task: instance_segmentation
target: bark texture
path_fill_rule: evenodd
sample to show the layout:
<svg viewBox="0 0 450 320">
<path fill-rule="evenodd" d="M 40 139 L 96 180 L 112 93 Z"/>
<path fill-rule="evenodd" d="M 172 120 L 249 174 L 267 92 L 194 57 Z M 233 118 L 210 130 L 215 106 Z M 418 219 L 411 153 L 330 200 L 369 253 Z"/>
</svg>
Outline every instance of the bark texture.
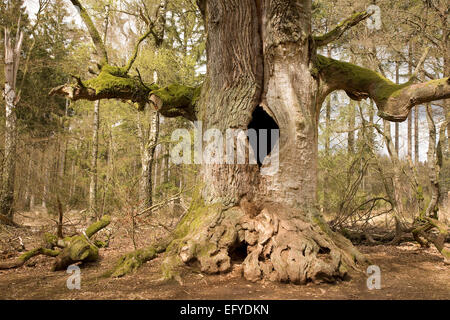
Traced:
<svg viewBox="0 0 450 320">
<path fill-rule="evenodd" d="M 4 29 L 4 53 L 5 65 L 4 69 L 5 75 L 5 82 L 3 95 L 5 100 L 6 113 L 5 114 L 5 147 L 3 163 L 2 185 L 0 201 L 0 214 L 6 216 L 1 221 L 11 221 L 13 217 L 15 173 L 16 167 L 17 130 L 16 123 L 17 118 L 16 113 L 16 105 L 19 98 L 16 94 L 16 83 L 24 34 L 20 29 L 20 19 L 16 38 L 12 40 L 11 31 L 8 27 Z"/>
<path fill-rule="evenodd" d="M 216 0 L 205 2 L 203 7 L 208 34 L 208 70 L 198 107 L 198 119 L 203 121 L 203 129 L 216 128 L 223 132 L 226 128 L 247 129 L 256 108 L 260 106 L 280 127 L 279 152 L 279 168 L 270 174 L 261 174 L 270 164 L 264 161 L 260 169 L 257 165 L 219 164 L 203 164 L 202 175 L 205 186 L 175 231 L 175 239 L 168 247 L 163 269 L 166 276 L 174 276 L 174 266 L 184 264 L 198 265 L 203 273 L 228 272 L 235 261 L 235 252 L 244 250 L 243 277 L 253 281 L 265 279 L 303 284 L 309 281 L 333 281 L 343 278 L 356 263 L 366 261 L 347 239 L 332 232 L 317 211 L 317 137 L 318 111 L 322 101 L 317 99 L 318 83 L 310 71 L 310 23 L 311 1 L 232 1 Z M 241 32 L 235 33 L 237 27 Z"/>
</svg>

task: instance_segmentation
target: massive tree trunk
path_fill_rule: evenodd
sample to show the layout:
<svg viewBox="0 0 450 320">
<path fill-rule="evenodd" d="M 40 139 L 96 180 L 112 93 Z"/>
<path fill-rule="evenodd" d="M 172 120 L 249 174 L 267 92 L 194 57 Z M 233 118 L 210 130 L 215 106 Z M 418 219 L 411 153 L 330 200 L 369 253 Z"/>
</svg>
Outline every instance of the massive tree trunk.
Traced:
<svg viewBox="0 0 450 320">
<path fill-rule="evenodd" d="M 317 96 L 319 83 L 311 73 L 310 26 L 311 1 L 232 1 L 216 0 L 204 2 L 201 7 L 204 12 L 208 38 L 207 47 L 208 71 L 199 106 L 199 118 L 205 130 L 213 128 L 220 130 L 224 136 L 227 128 L 247 130 L 248 128 L 263 129 L 280 128 L 279 144 L 266 159 L 261 166 L 248 164 L 204 164 L 201 171 L 204 183 L 201 194 L 179 225 L 175 233 L 176 238 L 168 248 L 168 256 L 165 262 L 168 269 L 178 262 L 189 263 L 198 262 L 203 272 L 213 273 L 229 271 L 234 258 L 244 248 L 243 274 L 249 280 L 267 279 L 303 283 L 312 280 L 333 281 L 344 276 L 357 259 L 364 260 L 348 240 L 330 230 L 317 211 L 318 116 L 322 99 Z M 273 165 L 276 157 L 276 152 L 279 157 L 279 169 L 269 173 L 268 166 Z"/>
</svg>

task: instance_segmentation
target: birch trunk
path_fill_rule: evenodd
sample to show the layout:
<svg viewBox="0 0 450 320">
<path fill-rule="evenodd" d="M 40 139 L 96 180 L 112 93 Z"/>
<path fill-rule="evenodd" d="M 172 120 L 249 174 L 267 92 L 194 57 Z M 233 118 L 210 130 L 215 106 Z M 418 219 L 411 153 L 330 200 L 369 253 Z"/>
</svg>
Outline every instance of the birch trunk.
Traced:
<svg viewBox="0 0 450 320">
<path fill-rule="evenodd" d="M 11 37 L 11 32 L 9 28 L 5 28 L 4 35 L 5 65 L 4 69 L 5 75 L 4 95 L 6 112 L 5 115 L 5 149 L 4 154 L 2 191 L 0 199 L 0 213 L 12 221 L 14 212 L 15 175 L 17 158 L 16 151 L 17 146 L 16 107 L 19 98 L 16 94 L 16 83 L 22 45 L 23 39 L 23 33 L 20 29 L 20 22 L 14 43 Z"/>
<path fill-rule="evenodd" d="M 97 171 L 98 149 L 98 140 L 99 122 L 100 100 L 96 100 L 94 107 L 93 130 L 92 149 L 91 160 L 90 175 L 89 198 L 89 209 L 92 219 L 99 219 L 98 215 L 97 198 L 97 190 L 98 180 Z"/>
</svg>

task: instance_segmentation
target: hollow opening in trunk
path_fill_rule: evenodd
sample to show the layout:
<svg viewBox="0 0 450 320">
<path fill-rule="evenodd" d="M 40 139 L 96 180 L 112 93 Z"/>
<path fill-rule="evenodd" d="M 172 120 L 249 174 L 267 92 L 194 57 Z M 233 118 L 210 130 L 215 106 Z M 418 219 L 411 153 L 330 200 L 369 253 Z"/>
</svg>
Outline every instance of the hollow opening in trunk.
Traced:
<svg viewBox="0 0 450 320">
<path fill-rule="evenodd" d="M 252 114 L 252 119 L 248 125 L 248 129 L 254 129 L 256 132 L 256 139 L 249 137 L 249 142 L 255 155 L 257 162 L 259 167 L 261 167 L 266 156 L 270 155 L 271 152 L 278 141 L 279 137 L 278 133 L 272 137 L 271 130 L 279 130 L 279 127 L 275 120 L 259 105 Z"/>
<path fill-rule="evenodd" d="M 239 264 L 243 262 L 247 256 L 247 248 L 248 246 L 246 242 L 240 242 L 231 247 L 230 248 L 228 253 L 232 263 L 235 264 L 235 263 Z"/>
</svg>

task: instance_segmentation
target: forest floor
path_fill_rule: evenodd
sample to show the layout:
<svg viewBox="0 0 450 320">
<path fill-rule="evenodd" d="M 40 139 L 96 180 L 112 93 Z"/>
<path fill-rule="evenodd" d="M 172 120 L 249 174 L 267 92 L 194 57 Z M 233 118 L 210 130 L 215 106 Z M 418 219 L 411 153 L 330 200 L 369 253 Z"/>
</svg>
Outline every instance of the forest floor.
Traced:
<svg viewBox="0 0 450 320">
<path fill-rule="evenodd" d="M 176 281 L 161 281 L 161 258 L 148 262 L 135 273 L 119 279 L 103 277 L 104 272 L 110 269 L 122 254 L 133 250 L 132 241 L 124 234 L 112 238 L 109 248 L 101 249 L 101 259 L 97 262 L 84 265 L 81 269 L 81 290 L 68 290 L 66 282 L 70 275 L 65 272 L 51 272 L 52 258 L 42 256 L 34 258 L 21 268 L 10 270 L 0 270 L 0 299 L 184 299 L 224 299 L 228 300 L 245 299 L 450 299 L 450 266 L 444 264 L 443 259 L 435 248 L 422 249 L 413 243 L 404 243 L 398 246 L 381 245 L 371 246 L 358 246 L 359 250 L 368 256 L 372 264 L 380 266 L 381 272 L 381 289 L 368 290 L 366 283 L 368 276 L 364 273 L 353 273 L 350 280 L 331 284 L 309 284 L 305 286 L 265 282 L 252 283 L 242 278 L 240 264 L 236 262 L 231 273 L 219 275 L 204 275 L 194 272 L 190 272 L 183 276 L 181 283 Z M 19 231 L 27 250 L 38 246 L 44 227 L 40 225 L 38 233 L 36 228 Z M 0 260 L 13 257 L 0 247 Z M 0 244 L 5 243 L 5 230 L 0 230 Z M 11 231 L 7 231 L 7 235 L 11 238 Z"/>
</svg>

